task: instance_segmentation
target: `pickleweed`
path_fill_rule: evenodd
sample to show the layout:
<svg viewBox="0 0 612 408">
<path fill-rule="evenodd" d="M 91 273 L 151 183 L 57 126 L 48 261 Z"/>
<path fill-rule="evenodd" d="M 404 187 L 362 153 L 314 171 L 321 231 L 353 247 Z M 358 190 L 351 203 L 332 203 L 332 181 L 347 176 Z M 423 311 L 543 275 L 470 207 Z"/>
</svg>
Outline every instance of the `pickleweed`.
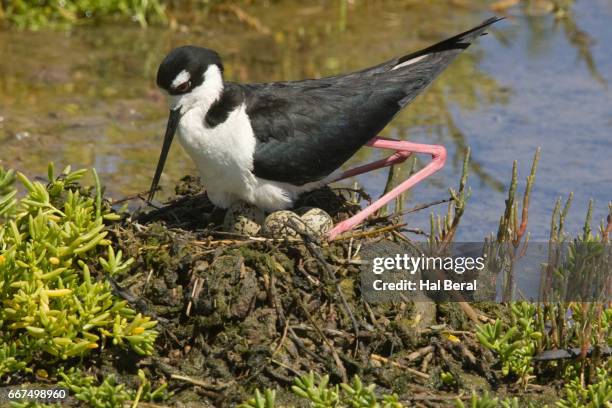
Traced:
<svg viewBox="0 0 612 408">
<path fill-rule="evenodd" d="M 141 355 L 151 354 L 157 334 L 155 321 L 134 311 L 125 301 L 113 295 L 111 285 L 104 277 L 126 273 L 134 260 L 124 258 L 121 250 L 115 251 L 107 237 L 105 220 L 118 218 L 108 204 L 103 202 L 97 174 L 93 171 L 96 187 L 84 188 L 78 183 L 87 171 L 67 168 L 56 177 L 50 164 L 48 185 L 32 181 L 22 174 L 0 168 L 0 303 L 0 378 L 16 371 L 32 372 L 31 363 L 41 357 L 50 362 L 85 355 L 108 344 L 127 347 Z M 26 194 L 18 199 L 16 182 L 24 187 Z"/>
</svg>

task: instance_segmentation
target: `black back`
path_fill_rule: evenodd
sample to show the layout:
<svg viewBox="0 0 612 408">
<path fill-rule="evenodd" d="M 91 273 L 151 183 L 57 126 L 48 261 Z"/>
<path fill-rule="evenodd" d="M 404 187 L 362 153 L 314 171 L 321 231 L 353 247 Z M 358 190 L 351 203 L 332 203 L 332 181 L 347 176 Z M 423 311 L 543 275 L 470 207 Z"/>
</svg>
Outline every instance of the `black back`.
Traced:
<svg viewBox="0 0 612 408">
<path fill-rule="evenodd" d="M 244 100 L 257 142 L 254 157 L 254 174 L 260 178 L 300 185 L 323 179 L 337 169 L 383 129 L 401 109 L 409 103 L 449 65 L 451 61 L 488 27 L 500 19 L 493 18 L 466 32 L 422 50 L 361 71 L 322 79 L 245 85 L 227 83 L 222 98 L 214 104 L 206 118 L 207 126 L 213 126 L 224 121 L 230 111 Z M 397 69 L 392 69 L 402 63 L 421 56 L 426 56 L 419 61 Z"/>
</svg>

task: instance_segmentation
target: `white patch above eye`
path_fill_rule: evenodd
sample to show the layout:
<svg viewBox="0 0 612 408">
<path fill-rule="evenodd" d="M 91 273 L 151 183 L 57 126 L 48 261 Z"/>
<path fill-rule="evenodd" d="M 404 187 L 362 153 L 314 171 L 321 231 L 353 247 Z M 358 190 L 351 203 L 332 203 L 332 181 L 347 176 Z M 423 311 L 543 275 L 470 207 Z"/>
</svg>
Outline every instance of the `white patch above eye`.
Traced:
<svg viewBox="0 0 612 408">
<path fill-rule="evenodd" d="M 191 76 L 189 72 L 186 70 L 182 70 L 174 79 L 171 84 L 171 88 L 175 88 L 184 83 L 190 80 Z"/>
<path fill-rule="evenodd" d="M 427 54 L 421 56 L 413 58 L 398 65 L 391 69 L 394 70 L 399 69 L 404 67 L 410 65 L 414 64 L 420 61 L 428 56 Z"/>
</svg>

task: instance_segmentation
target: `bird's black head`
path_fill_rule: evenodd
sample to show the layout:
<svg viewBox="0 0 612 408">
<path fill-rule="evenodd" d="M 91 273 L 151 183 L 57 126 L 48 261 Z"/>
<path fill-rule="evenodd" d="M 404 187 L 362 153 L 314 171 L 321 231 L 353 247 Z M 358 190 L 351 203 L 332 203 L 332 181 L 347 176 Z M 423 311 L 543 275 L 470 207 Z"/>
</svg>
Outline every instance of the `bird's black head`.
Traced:
<svg viewBox="0 0 612 408">
<path fill-rule="evenodd" d="M 166 91 L 171 95 L 178 95 L 187 93 L 202 84 L 205 80 L 205 74 L 210 66 L 216 66 L 222 73 L 223 67 L 220 56 L 214 51 L 206 48 L 194 46 L 183 46 L 174 49 L 166 56 L 159 67 L 157 75 L 157 85 Z"/>
<path fill-rule="evenodd" d="M 222 63 L 218 54 L 214 50 L 193 46 L 184 46 L 172 50 L 161 63 L 157 75 L 157 85 L 167 92 L 170 112 L 162 149 L 150 190 L 148 201 L 152 200 L 159 182 L 171 144 L 182 116 L 191 109 L 198 107 L 205 110 L 209 109 L 213 102 L 219 99 L 223 91 Z"/>
</svg>

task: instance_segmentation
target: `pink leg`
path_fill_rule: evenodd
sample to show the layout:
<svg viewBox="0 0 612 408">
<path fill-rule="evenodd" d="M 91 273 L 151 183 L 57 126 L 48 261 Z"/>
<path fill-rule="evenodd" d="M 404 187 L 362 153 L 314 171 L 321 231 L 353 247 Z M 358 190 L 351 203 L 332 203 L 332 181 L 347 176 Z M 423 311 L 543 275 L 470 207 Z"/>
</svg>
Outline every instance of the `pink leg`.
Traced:
<svg viewBox="0 0 612 408">
<path fill-rule="evenodd" d="M 394 199 L 403 192 L 407 190 L 439 170 L 443 167 L 446 159 L 446 150 L 443 146 L 437 145 L 433 145 L 419 144 L 406 141 L 401 141 L 376 137 L 366 145 L 372 147 L 396 150 L 394 154 L 385 159 L 381 160 L 349 170 L 341 175 L 335 181 L 404 161 L 412 153 L 418 153 L 431 154 L 432 161 L 416 173 L 366 208 L 350 218 L 336 225 L 328 234 L 328 239 L 333 240 L 340 234 L 350 230 L 362 222 L 368 217 Z"/>
<path fill-rule="evenodd" d="M 410 156 L 412 152 L 407 150 L 398 150 L 387 158 L 383 159 L 348 170 L 329 182 L 334 182 L 348 178 L 374 170 L 380 168 L 403 162 Z M 374 147 L 383 147 L 377 145 L 378 142 L 385 141 L 394 141 L 394 140 L 377 137 L 368 142 L 365 146 Z"/>
</svg>

